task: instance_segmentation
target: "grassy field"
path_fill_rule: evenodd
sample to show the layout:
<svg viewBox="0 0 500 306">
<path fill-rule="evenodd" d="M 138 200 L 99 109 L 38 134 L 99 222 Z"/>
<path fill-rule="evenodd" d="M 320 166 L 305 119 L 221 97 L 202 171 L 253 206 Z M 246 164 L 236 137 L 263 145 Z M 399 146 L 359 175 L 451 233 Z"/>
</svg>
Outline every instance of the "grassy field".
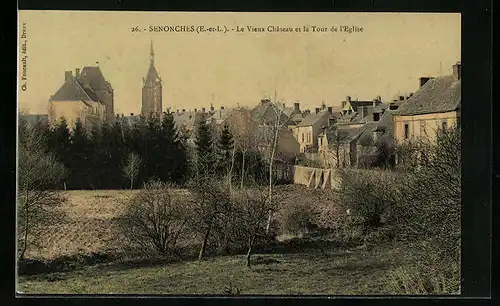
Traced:
<svg viewBox="0 0 500 306">
<path fill-rule="evenodd" d="M 363 249 L 346 250 L 328 249 L 321 251 L 311 250 L 290 254 L 256 254 L 253 258 L 253 265 L 250 269 L 245 266 L 244 256 L 226 256 L 211 258 L 202 262 L 189 261 L 167 264 L 153 264 L 149 266 L 137 267 L 118 265 L 97 265 L 81 270 L 63 273 L 56 273 L 19 278 L 18 291 L 25 293 L 71 294 L 171 294 L 175 295 L 198 294 L 209 294 L 222 295 L 237 292 L 242 295 L 369 295 L 387 294 L 387 276 L 389 271 L 404 263 L 404 258 L 396 245 L 384 245 L 371 250 Z"/>
<path fill-rule="evenodd" d="M 254 254 L 252 269 L 245 267 L 244 255 L 222 256 L 210 258 L 202 262 L 185 260 L 171 263 L 164 262 L 133 264 L 117 261 L 86 266 L 78 270 L 18 277 L 18 291 L 25 293 L 77 294 L 81 293 L 104 294 L 134 293 L 142 294 L 225 294 L 229 287 L 243 295 L 305 294 L 343 295 L 348 294 L 386 294 L 387 275 L 391 271 L 404 264 L 406 260 L 400 246 L 392 244 L 378 246 L 374 249 L 340 247 L 336 244 L 324 244 L 321 248 L 311 247 L 298 248 L 290 252 L 285 250 L 273 250 L 272 254 Z M 136 191 L 66 191 L 67 200 L 62 208 L 67 216 L 66 220 L 56 226 L 50 227 L 39 240 L 40 248 L 29 250 L 28 257 L 48 260 L 63 256 L 73 256 L 77 254 L 116 252 L 120 250 L 121 245 L 115 220 L 122 214 L 126 199 Z M 321 191 L 308 189 L 300 186 L 281 186 L 281 199 L 285 204 L 291 201 L 300 201 L 311 204 L 329 200 L 328 195 Z"/>
</svg>

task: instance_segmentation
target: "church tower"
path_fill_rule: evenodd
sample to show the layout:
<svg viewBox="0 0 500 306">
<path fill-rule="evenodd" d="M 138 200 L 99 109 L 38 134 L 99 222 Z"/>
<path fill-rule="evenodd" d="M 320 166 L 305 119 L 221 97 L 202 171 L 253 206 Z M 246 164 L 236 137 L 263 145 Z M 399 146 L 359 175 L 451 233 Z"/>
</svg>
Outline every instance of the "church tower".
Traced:
<svg viewBox="0 0 500 306">
<path fill-rule="evenodd" d="M 153 42 L 151 41 L 150 59 L 150 63 L 148 71 L 146 78 L 143 78 L 142 99 L 142 107 L 141 111 L 142 115 L 148 117 L 152 115 L 155 116 L 160 117 L 162 113 L 162 81 L 157 72 L 154 65 L 154 57 Z"/>
</svg>

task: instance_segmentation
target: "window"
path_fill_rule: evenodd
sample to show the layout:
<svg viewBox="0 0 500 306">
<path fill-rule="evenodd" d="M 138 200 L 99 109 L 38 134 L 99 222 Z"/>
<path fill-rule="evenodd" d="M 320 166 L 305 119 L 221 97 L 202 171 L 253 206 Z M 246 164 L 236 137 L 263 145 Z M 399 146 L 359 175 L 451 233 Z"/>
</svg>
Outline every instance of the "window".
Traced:
<svg viewBox="0 0 500 306">
<path fill-rule="evenodd" d="M 323 137 L 320 137 L 320 146 L 324 145 L 323 144 Z"/>
<path fill-rule="evenodd" d="M 409 126 L 408 124 L 404 124 L 404 138 L 407 139 L 409 138 Z"/>
<path fill-rule="evenodd" d="M 302 133 L 302 138 L 301 136 L 302 140 L 302 143 L 304 143 L 304 133 Z"/>
</svg>

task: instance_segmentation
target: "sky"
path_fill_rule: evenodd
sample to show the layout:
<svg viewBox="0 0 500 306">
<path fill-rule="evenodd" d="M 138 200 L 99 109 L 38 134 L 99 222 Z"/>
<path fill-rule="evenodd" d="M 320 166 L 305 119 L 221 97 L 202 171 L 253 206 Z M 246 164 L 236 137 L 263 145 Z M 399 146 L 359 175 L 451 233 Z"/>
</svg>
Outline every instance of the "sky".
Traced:
<svg viewBox="0 0 500 306">
<path fill-rule="evenodd" d="M 401 94 L 415 92 L 419 86 L 418 77 L 452 74 L 452 64 L 461 59 L 461 14 L 393 13 L 271 13 L 155 12 L 19 11 L 19 43 L 26 41 L 26 53 L 19 49 L 19 66 L 18 108 L 33 114 L 47 113 L 48 99 L 64 84 L 64 71 L 98 64 L 114 90 L 115 113 L 140 113 L 142 80 L 148 71 L 150 47 L 153 40 L 155 55 L 155 66 L 163 82 L 163 108 L 180 109 L 209 108 L 212 103 L 214 107 L 253 106 L 263 97 L 276 98 L 289 106 L 298 101 L 303 109 L 314 109 L 324 103 L 328 106 L 338 106 L 347 95 L 364 101 L 380 96 L 386 102 Z M 229 32 L 149 32 L 149 26 L 226 27 Z M 268 26 L 292 28 L 292 32 L 267 32 Z M 248 32 L 247 26 L 265 28 L 265 32 Z M 350 33 L 340 30 L 344 25 L 359 29 Z M 327 28 L 327 32 L 313 32 L 312 27 Z M 295 28 L 310 28 L 309 32 L 295 32 Z M 26 38 L 21 38 L 24 22 Z M 236 32 L 237 27 L 244 28 L 246 32 Z M 21 60 L 26 55 L 24 70 Z M 132 31 L 137 26 L 142 32 Z M 20 79 L 25 71 L 26 80 Z"/>
</svg>

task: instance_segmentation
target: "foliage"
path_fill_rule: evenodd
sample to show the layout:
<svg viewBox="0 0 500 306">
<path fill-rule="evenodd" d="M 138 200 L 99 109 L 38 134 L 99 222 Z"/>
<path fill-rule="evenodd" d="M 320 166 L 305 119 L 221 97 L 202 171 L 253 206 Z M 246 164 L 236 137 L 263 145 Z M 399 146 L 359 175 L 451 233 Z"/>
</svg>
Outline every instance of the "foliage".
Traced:
<svg viewBox="0 0 500 306">
<path fill-rule="evenodd" d="M 280 225 L 280 232 L 283 234 L 300 234 L 307 233 L 309 227 L 313 221 L 315 213 L 313 207 L 301 203 L 297 201 L 286 206 L 281 208 L 278 214 L 278 217 Z"/>
<path fill-rule="evenodd" d="M 415 263 L 411 271 L 405 271 L 412 277 L 408 279 L 402 271 L 395 276 L 399 285 L 404 292 L 419 292 L 423 290 L 427 293 L 446 292 L 451 293 L 459 290 L 460 235 L 461 231 L 460 221 L 461 189 L 460 155 L 461 149 L 459 129 L 453 128 L 439 133 L 435 143 L 426 138 L 399 145 L 397 149 L 399 160 L 398 171 L 394 172 L 385 171 L 351 170 L 345 171 L 342 177 L 341 197 L 343 205 L 352 210 L 352 227 L 359 226 L 363 231 L 365 238 L 384 224 L 397 239 L 405 242 L 409 253 L 413 254 Z M 446 279 L 447 283 L 435 281 L 442 278 Z"/>
<path fill-rule="evenodd" d="M 229 130 L 229 125 L 225 124 L 222 128 L 219 137 L 217 145 L 217 158 L 218 170 L 219 174 L 223 175 L 227 175 L 227 174 L 230 169 L 233 156 L 233 149 L 235 148 L 234 143 L 233 136 L 230 129 Z M 234 162 L 233 165 L 234 168 Z"/>
<path fill-rule="evenodd" d="M 133 152 L 131 153 L 130 153 L 125 166 L 123 170 L 124 174 L 130 181 L 130 189 L 133 189 L 133 184 L 135 179 L 138 175 L 141 167 L 142 161 L 141 157 L 137 154 Z"/>
<path fill-rule="evenodd" d="M 110 121 L 87 120 L 84 125 L 79 118 L 70 132 L 66 121 L 62 119 L 50 126 L 43 120 L 29 126 L 42 136 L 39 146 L 44 153 L 52 152 L 56 159 L 66 167 L 68 173 L 64 185 L 69 189 L 120 189 L 130 185 L 130 180 L 123 175 L 123 168 L 132 152 L 136 154 L 142 159 L 142 169 L 134 180 L 138 183 L 142 184 L 155 177 L 165 182 L 182 183 L 188 179 L 188 150 L 184 138 L 178 133 L 171 113 L 166 113 L 161 122 L 155 117 L 147 118 L 141 117 L 129 124 L 125 118 L 118 117 Z M 20 127 L 29 125 L 20 116 Z"/>
<path fill-rule="evenodd" d="M 29 126 L 22 125 L 19 133 L 18 162 L 18 190 L 17 199 L 18 231 L 19 251 L 18 256 L 23 259 L 29 246 L 33 246 L 36 241 L 35 237 L 44 231 L 45 227 L 60 220 L 63 216 L 57 209 L 65 200 L 58 190 L 62 179 L 67 175 L 64 166 L 56 160 L 53 154 L 43 152 L 43 145 L 45 141 L 42 134 L 38 133 L 37 130 Z"/>
<path fill-rule="evenodd" d="M 178 237 L 189 219 L 190 214 L 188 208 L 184 205 L 182 205 L 178 195 L 174 191 L 174 186 L 157 181 L 150 181 L 135 195 L 131 198 L 127 204 L 124 215 L 120 221 L 122 232 L 131 244 L 140 246 L 145 251 L 155 251 L 160 254 L 164 255 L 175 248 Z"/>
<path fill-rule="evenodd" d="M 211 180 L 207 177 L 201 177 L 190 182 L 189 189 L 193 199 L 192 207 L 193 209 L 193 217 L 191 226 L 203 239 L 199 254 L 199 260 L 203 259 L 207 247 L 213 232 L 217 232 L 217 229 L 222 230 L 215 236 L 224 237 L 224 233 L 231 234 L 226 232 L 228 224 L 221 221 L 231 219 L 232 202 L 228 186 L 222 182 Z M 228 241 L 223 238 L 223 242 Z"/>
<path fill-rule="evenodd" d="M 198 175 L 203 176 L 207 176 L 214 175 L 215 173 L 216 160 L 214 146 L 214 142 L 212 138 L 212 132 L 209 125 L 206 121 L 204 117 L 200 117 L 196 122 L 196 138 L 195 142 L 196 146 L 196 163 L 197 171 Z"/>
</svg>

